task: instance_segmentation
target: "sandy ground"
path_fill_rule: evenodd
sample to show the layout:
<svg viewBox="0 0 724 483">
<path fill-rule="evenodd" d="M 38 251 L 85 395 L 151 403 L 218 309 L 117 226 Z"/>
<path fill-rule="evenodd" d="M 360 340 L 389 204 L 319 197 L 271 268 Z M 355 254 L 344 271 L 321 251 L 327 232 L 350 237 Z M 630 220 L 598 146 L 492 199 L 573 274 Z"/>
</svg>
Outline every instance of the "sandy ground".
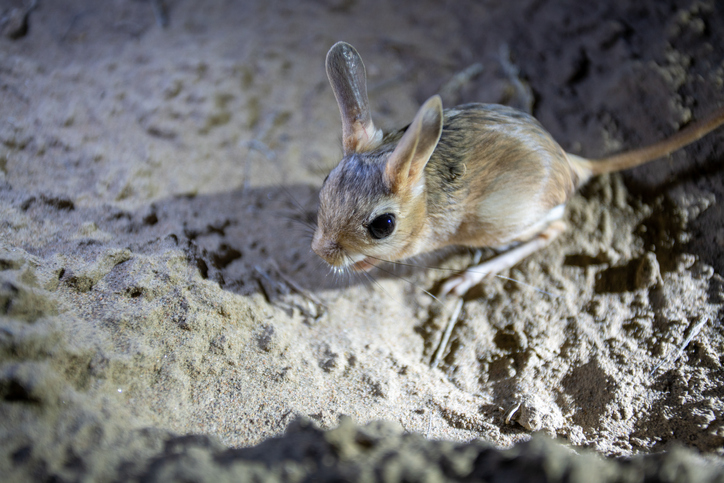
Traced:
<svg viewBox="0 0 724 483">
<path fill-rule="evenodd" d="M 659 140 L 724 103 L 724 9 L 714 1 L 571 2 L 410 2 L 409 6 L 381 1 L 247 2 L 163 2 L 169 25 L 160 26 L 151 3 L 131 0 L 41 2 L 24 17 L 27 1 L 1 0 L 0 5 L 0 400 L 0 466 L 21 480 L 32 475 L 109 478 L 131 462 L 143 466 L 172 435 L 208 435 L 222 447 L 248 447 L 282 434 L 295 418 L 307 417 L 323 430 L 336 427 L 344 414 L 361 424 L 383 419 L 430 439 L 463 442 L 480 439 L 507 448 L 541 431 L 576 448 L 592 448 L 607 456 L 628 456 L 686 446 L 717 462 L 724 454 L 724 204 L 724 135 L 721 131 L 666 159 L 624 174 L 596 179 L 571 201 L 565 214 L 570 230 L 550 247 L 503 274 L 522 283 L 495 278 L 470 292 L 439 367 L 430 366 L 455 300 L 438 302 L 425 294 L 473 258 L 467 251 L 417 261 L 418 267 L 374 273 L 374 281 L 333 276 L 308 247 L 319 185 L 341 155 L 339 114 L 324 72 L 325 51 L 337 40 L 352 42 L 366 61 L 373 117 L 385 129 L 408 124 L 423 99 L 442 90 L 445 106 L 474 101 L 506 103 L 531 110 L 569 152 L 594 157 Z M 461 82 L 459 73 L 473 65 L 477 74 Z"/>
</svg>

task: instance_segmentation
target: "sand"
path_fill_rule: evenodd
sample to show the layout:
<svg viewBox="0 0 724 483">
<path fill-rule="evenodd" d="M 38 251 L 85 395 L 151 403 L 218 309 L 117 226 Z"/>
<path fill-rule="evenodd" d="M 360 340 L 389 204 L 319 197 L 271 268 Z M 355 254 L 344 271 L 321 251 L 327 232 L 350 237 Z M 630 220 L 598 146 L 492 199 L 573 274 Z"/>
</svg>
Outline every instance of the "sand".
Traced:
<svg viewBox="0 0 724 483">
<path fill-rule="evenodd" d="M 456 300 L 429 297 L 447 277 L 473 260 L 468 250 L 416 260 L 415 267 L 387 267 L 368 278 L 336 276 L 309 249 L 321 181 L 341 156 L 339 114 L 324 72 L 325 51 L 337 40 L 352 42 L 366 61 L 373 118 L 384 129 L 406 125 L 426 97 L 442 91 L 445 106 L 483 100 L 530 108 L 566 150 L 591 158 L 657 141 L 724 103 L 724 10 L 715 1 L 579 2 L 425 2 L 341 1 L 291 2 L 169 1 L 40 1 L 33 10 L 20 0 L 0 3 L 0 470 L 12 479 L 106 480 L 147 477 L 181 440 L 198 445 L 172 461 L 215 461 L 262 443 L 252 461 L 266 458 L 289 426 L 321 439 L 369 431 L 387 435 L 437 441 L 431 454 L 475 448 L 530 448 L 531 434 L 540 433 L 578 452 L 625 457 L 689 449 L 714 469 L 724 461 L 724 204 L 724 136 L 721 131 L 670 157 L 632 171 L 594 179 L 567 205 L 568 230 L 557 242 L 506 272 L 470 291 L 438 367 L 430 367 Z M 215 481 L 211 469 L 198 479 Z"/>
</svg>

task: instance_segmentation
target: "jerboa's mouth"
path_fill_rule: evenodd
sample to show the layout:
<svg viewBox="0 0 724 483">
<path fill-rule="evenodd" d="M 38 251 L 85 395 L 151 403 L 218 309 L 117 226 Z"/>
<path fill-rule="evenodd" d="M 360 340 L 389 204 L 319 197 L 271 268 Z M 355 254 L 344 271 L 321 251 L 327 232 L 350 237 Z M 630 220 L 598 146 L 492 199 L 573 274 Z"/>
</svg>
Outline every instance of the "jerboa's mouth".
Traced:
<svg viewBox="0 0 724 483">
<path fill-rule="evenodd" d="M 364 272 L 368 271 L 376 265 L 377 260 L 367 257 L 351 265 L 352 270 L 360 272 Z"/>
</svg>

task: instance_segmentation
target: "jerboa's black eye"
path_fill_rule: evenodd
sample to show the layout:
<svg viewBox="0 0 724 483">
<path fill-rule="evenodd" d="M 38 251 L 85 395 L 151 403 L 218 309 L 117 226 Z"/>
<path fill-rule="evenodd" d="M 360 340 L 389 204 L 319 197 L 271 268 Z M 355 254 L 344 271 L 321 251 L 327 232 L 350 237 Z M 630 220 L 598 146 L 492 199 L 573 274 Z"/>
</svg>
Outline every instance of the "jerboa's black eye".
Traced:
<svg viewBox="0 0 724 483">
<path fill-rule="evenodd" d="M 368 226 L 368 231 L 373 238 L 378 239 L 386 238 L 392 234 L 395 228 L 395 214 L 387 213 L 376 217 Z"/>
</svg>

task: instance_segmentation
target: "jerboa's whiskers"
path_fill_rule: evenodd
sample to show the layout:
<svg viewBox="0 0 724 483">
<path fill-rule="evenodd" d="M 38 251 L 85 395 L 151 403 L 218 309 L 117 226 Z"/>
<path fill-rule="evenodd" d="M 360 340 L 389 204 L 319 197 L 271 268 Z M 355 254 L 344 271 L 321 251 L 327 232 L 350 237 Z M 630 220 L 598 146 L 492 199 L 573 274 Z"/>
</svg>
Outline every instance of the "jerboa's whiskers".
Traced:
<svg viewBox="0 0 724 483">
<path fill-rule="evenodd" d="M 404 304 L 399 300 L 391 295 L 376 279 L 366 272 L 356 272 L 348 269 L 349 267 L 344 268 L 332 267 L 332 272 L 336 275 L 346 275 L 354 277 L 361 281 L 363 284 L 366 280 L 371 285 L 373 285 L 380 289 L 384 295 L 388 297 L 397 304 L 402 307 Z M 383 269 L 381 270 L 394 276 L 409 284 L 413 287 L 420 290 L 442 305 L 442 302 L 436 297 L 428 291 L 418 286 L 411 281 L 399 276 L 390 271 Z M 345 257 L 351 262 L 352 262 L 351 258 L 345 254 Z"/>
<path fill-rule="evenodd" d="M 460 270 L 428 266 L 412 263 L 408 263 L 396 261 L 391 261 L 371 256 L 367 257 L 380 261 L 402 266 L 447 272 L 457 272 Z M 541 289 L 529 284 L 516 279 L 497 274 L 493 275 L 503 280 L 510 281 L 530 288 L 538 292 L 555 298 L 559 297 L 559 295 Z M 384 269 L 377 265 L 375 268 L 399 278 L 402 280 L 414 285 L 412 282 L 401 277 L 392 271 Z M 436 297 L 432 296 L 427 290 L 422 290 L 427 294 L 439 301 Z"/>
</svg>

